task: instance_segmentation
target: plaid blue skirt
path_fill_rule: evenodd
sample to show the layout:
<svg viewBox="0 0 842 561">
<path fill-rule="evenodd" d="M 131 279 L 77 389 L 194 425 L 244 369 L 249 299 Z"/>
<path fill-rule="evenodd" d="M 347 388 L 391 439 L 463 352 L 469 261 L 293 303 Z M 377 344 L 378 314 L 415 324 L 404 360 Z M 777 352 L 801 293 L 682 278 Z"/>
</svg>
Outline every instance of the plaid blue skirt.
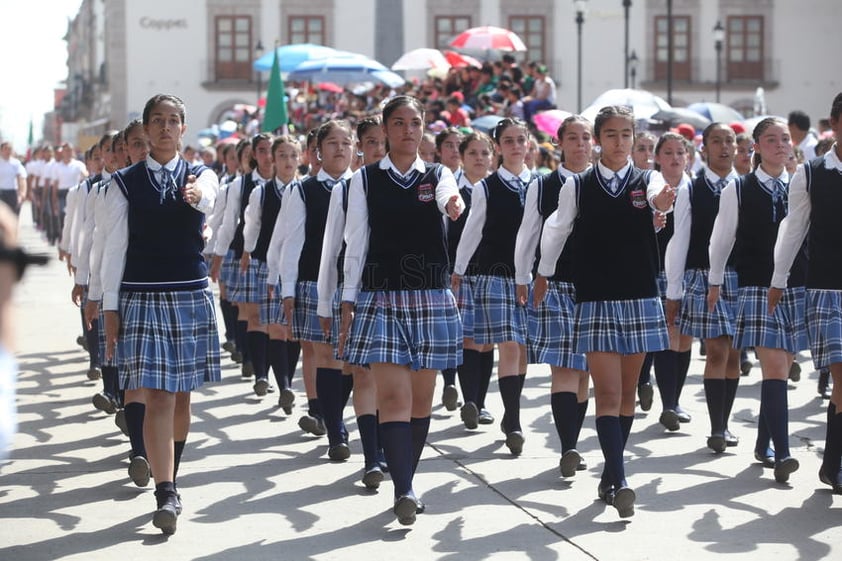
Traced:
<svg viewBox="0 0 842 561">
<path fill-rule="evenodd" d="M 574 331 L 575 353 L 598 352 L 612 352 L 624 355 L 665 350 L 669 348 L 669 338 L 662 304 L 659 297 L 641 299 L 604 301 L 593 301 L 577 303 L 575 307 Z"/>
<path fill-rule="evenodd" d="M 292 335 L 295 340 L 319 343 L 329 343 L 319 324 L 317 311 L 318 307 L 318 298 L 317 281 L 299 281 L 296 285 L 295 304 L 292 322 Z"/>
<path fill-rule="evenodd" d="M 119 349 L 119 345 L 115 346 L 114 355 L 111 360 L 106 360 L 106 356 L 105 352 L 106 346 L 106 339 L 105 328 L 104 311 L 100 305 L 98 316 L 99 325 L 98 336 L 98 343 L 100 362 L 100 367 L 105 366 L 110 367 L 117 366 L 118 362 Z M 124 389 L 121 384 L 121 389 Z"/>
<path fill-rule="evenodd" d="M 547 364 L 554 366 L 579 370 L 588 370 L 585 354 L 574 352 L 573 328 L 575 309 L 575 290 L 572 283 L 556 281 L 550 281 L 545 299 L 538 309 L 534 308 L 531 290 L 527 308 L 528 328 L 527 347 L 528 363 L 533 364 Z"/>
<path fill-rule="evenodd" d="M 516 304 L 516 285 L 514 279 L 488 275 L 478 275 L 473 278 L 474 311 L 473 318 L 473 339 L 478 344 L 487 344 L 507 342 L 515 342 L 519 344 L 526 344 L 527 321 L 525 307 Z"/>
<path fill-rule="evenodd" d="M 237 279 L 232 288 L 228 288 L 228 293 L 229 301 L 243 303 L 260 303 L 267 295 L 266 280 L 268 277 L 268 271 L 265 262 L 254 259 L 250 259 L 248 268 L 245 273 L 240 273 L 239 266 L 239 262 L 237 262 Z"/>
<path fill-rule="evenodd" d="M 223 258 L 219 281 L 223 283 L 229 291 L 232 289 L 237 282 L 239 275 L 239 261 L 235 258 L 235 254 L 233 250 L 229 250 Z"/>
<path fill-rule="evenodd" d="M 667 284 L 666 273 L 662 269 L 659 273 L 656 279 L 659 295 L 662 301 L 666 301 Z"/>
<path fill-rule="evenodd" d="M 463 276 L 458 290 L 456 295 L 456 301 L 458 309 L 462 322 L 464 338 L 473 338 L 474 311 L 474 297 L 473 288 L 474 276 Z"/>
<path fill-rule="evenodd" d="M 455 368 L 462 363 L 462 350 L 463 334 L 454 296 L 449 289 L 359 292 L 355 306 L 355 315 L 346 346 L 345 360 L 351 364 L 364 365 L 375 363 L 389 363 L 409 366 L 413 370 Z"/>
<path fill-rule="evenodd" d="M 816 369 L 829 368 L 832 364 L 842 362 L 842 290 L 807 289 L 806 294 L 806 320 L 808 337 L 813 361 Z"/>
<path fill-rule="evenodd" d="M 260 324 L 265 325 L 270 323 L 283 324 L 283 306 L 281 296 L 281 286 L 279 281 L 275 283 L 272 299 L 268 298 L 268 269 L 266 269 L 263 276 L 264 289 L 266 292 L 266 298 L 261 302 L 260 309 Z"/>
<path fill-rule="evenodd" d="M 120 301 L 122 331 L 119 341 L 119 359 L 120 387 L 126 389 L 148 388 L 174 392 L 192 391 L 206 383 L 221 380 L 219 338 L 212 294 L 207 288 L 189 291 L 159 292 L 121 292 Z"/>
<path fill-rule="evenodd" d="M 685 293 L 681 308 L 679 323 L 679 330 L 682 334 L 704 339 L 710 339 L 722 336 L 734 336 L 738 291 L 738 284 L 736 271 L 731 268 L 726 268 L 723 285 L 720 290 L 720 297 L 713 312 L 708 311 L 707 297 L 708 289 L 708 269 L 691 269 L 685 272 Z"/>
<path fill-rule="evenodd" d="M 768 314 L 767 287 L 741 287 L 739 291 L 733 347 L 739 349 L 750 347 L 765 347 L 775 349 L 782 349 L 793 354 L 808 348 L 805 320 L 805 289 L 801 287 L 784 289 L 782 298 L 773 315 Z"/>
</svg>

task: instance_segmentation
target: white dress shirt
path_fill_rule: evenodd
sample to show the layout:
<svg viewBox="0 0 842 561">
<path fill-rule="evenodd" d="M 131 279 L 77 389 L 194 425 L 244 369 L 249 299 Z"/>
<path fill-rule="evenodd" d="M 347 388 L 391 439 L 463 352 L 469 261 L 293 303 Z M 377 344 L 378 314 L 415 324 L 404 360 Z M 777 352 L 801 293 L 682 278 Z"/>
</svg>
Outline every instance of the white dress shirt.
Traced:
<svg viewBox="0 0 842 561">
<path fill-rule="evenodd" d="M 81 161 L 72 158 L 69 163 L 61 162 L 57 162 L 53 168 L 53 179 L 56 183 L 58 190 L 66 190 L 80 183 L 87 175 L 87 169 Z"/>
<path fill-rule="evenodd" d="M 0 190 L 18 190 L 18 177 L 26 179 L 27 175 L 26 168 L 21 164 L 19 160 L 13 157 L 7 160 L 0 157 Z"/>
<path fill-rule="evenodd" d="M 481 242 L 487 214 L 487 206 L 486 191 L 479 182 L 472 191 L 470 212 L 467 219 L 457 248 L 454 267 L 454 274 L 463 275 Z M 528 185 L 532 179 L 532 172 L 524 166 L 520 173 L 516 175 L 501 166 L 497 171 L 499 177 L 505 184 L 518 179 Z"/>
<path fill-rule="evenodd" d="M 731 180 L 721 193 L 719 210 L 713 228 L 709 248 L 710 269 L 708 276 L 709 285 L 718 286 L 723 284 L 725 268 L 727 260 L 730 255 L 734 245 L 739 221 L 739 200 L 735 181 Z M 764 171 L 760 166 L 754 171 L 760 183 L 766 185 L 776 179 L 781 180 L 785 186 L 789 181 L 789 176 L 785 168 L 777 178 L 773 178 Z"/>
<path fill-rule="evenodd" d="M 679 300 L 683 298 L 684 291 L 683 282 L 691 235 L 692 221 L 692 208 L 690 188 L 690 178 L 685 174 L 677 190 L 674 211 L 674 232 L 668 243 L 665 255 L 665 272 L 667 280 L 667 299 L 674 300 Z M 739 177 L 733 167 L 728 174 L 722 179 L 705 165 L 701 168 L 708 183 L 714 185 L 721 179 L 729 182 Z"/>
<path fill-rule="evenodd" d="M 362 274 L 368 253 L 370 228 L 366 195 L 360 170 L 351 177 L 345 232 L 346 249 L 344 265 L 343 301 L 354 302 L 360 287 Z M 447 214 L 446 207 L 451 197 L 458 197 L 457 204 L 460 208 L 464 207 L 455 178 L 450 170 L 445 166 L 441 166 L 441 174 L 436 188 L 435 197 L 440 212 Z M 400 171 L 396 169 L 388 154 L 377 163 L 382 170 L 391 168 L 394 173 L 402 175 Z M 417 170 L 420 174 L 425 172 L 425 162 L 418 156 L 409 170 Z M 396 186 L 388 185 L 392 188 L 400 188 Z M 473 207 L 469 219 L 473 212 Z"/>
<path fill-rule="evenodd" d="M 558 209 L 545 220 L 541 237 L 541 257 L 537 273 L 545 277 L 551 277 L 555 272 L 556 264 L 572 231 L 578 212 L 578 202 L 575 178 L 571 175 L 560 189 Z M 661 174 L 656 171 L 651 171 L 647 188 L 647 199 L 651 208 L 657 210 L 654 200 L 661 192 L 666 184 Z M 616 172 L 609 169 L 599 161 L 596 170 L 604 179 L 609 181 L 616 175 L 618 180 L 622 183 L 622 179 L 632 170 L 630 162 Z"/>
<path fill-rule="evenodd" d="M 70 243 L 72 238 L 71 234 L 74 224 L 74 216 L 80 187 L 76 185 L 67 190 L 67 194 L 65 204 L 65 220 L 62 229 L 61 235 L 58 246 L 61 251 L 69 254 L 72 250 Z"/>
<path fill-rule="evenodd" d="M 770 285 L 777 288 L 786 288 L 789 272 L 810 227 L 811 203 L 810 195 L 807 189 L 805 172 L 801 164 L 794 174 L 789 186 L 788 203 L 788 212 L 780 226 L 774 252 L 775 266 Z M 832 148 L 823 156 L 824 162 L 824 167 L 842 173 L 842 163 L 837 153 L 838 144 L 834 144 Z"/>
<path fill-rule="evenodd" d="M 207 226 L 210 232 L 210 236 L 206 244 L 205 251 L 205 255 L 213 255 L 216 240 L 218 236 L 218 231 L 223 219 L 227 201 L 227 194 L 230 183 L 233 179 L 220 184 L 219 192 L 210 216 L 207 221 Z"/>
<path fill-rule="evenodd" d="M 101 180 L 93 185 L 85 197 L 84 202 L 80 202 L 80 206 L 84 206 L 83 223 L 80 229 L 73 257 L 76 268 L 76 284 L 83 285 L 88 285 L 93 272 L 91 266 L 94 235 L 96 227 L 96 203 L 98 199 L 99 192 L 111 183 L 111 174 L 107 171 L 103 171 Z M 97 251 L 102 251 L 100 245 Z"/>
<path fill-rule="evenodd" d="M 229 184 L 229 185 L 222 223 L 219 229 L 214 248 L 214 254 L 218 256 L 225 256 L 230 248 L 240 221 L 240 212 L 243 189 L 244 176 L 240 176 Z M 255 188 L 265 183 L 268 179 L 262 177 L 256 169 L 251 174 L 251 178 L 255 185 Z"/>
</svg>

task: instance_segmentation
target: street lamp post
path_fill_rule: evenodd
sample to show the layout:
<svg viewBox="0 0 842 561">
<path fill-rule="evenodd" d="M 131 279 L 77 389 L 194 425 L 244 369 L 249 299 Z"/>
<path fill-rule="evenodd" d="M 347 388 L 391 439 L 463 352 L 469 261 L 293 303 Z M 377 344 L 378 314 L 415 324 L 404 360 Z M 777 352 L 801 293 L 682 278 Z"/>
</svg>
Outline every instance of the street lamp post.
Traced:
<svg viewBox="0 0 842 561">
<path fill-rule="evenodd" d="M 623 0 L 622 4 L 624 9 L 624 23 L 625 27 L 624 42 L 624 59 L 625 63 L 624 72 L 624 87 L 629 88 L 630 66 L 629 43 L 629 20 L 630 8 L 632 3 L 631 0 Z"/>
<path fill-rule="evenodd" d="M 587 0 L 574 0 L 574 9 L 576 13 L 576 17 L 575 21 L 577 25 L 577 112 L 581 114 L 582 108 L 582 31 Z"/>
<path fill-rule="evenodd" d="M 631 88 L 636 90 L 636 83 L 637 71 L 639 60 L 635 50 L 633 50 L 629 58 L 627 63 L 629 67 L 629 71 L 631 80 Z"/>
<path fill-rule="evenodd" d="M 257 70 L 257 102 L 258 106 L 261 97 L 262 91 L 262 72 L 259 70 Z M 264 53 L 264 48 L 260 39 L 258 39 L 255 48 L 255 60 L 259 59 Z"/>
<path fill-rule="evenodd" d="M 717 21 L 716 25 L 713 30 L 713 34 L 715 43 L 716 57 L 716 102 L 720 103 L 721 83 L 721 57 L 725 35 L 725 31 L 722 25 L 721 21 Z"/>
</svg>

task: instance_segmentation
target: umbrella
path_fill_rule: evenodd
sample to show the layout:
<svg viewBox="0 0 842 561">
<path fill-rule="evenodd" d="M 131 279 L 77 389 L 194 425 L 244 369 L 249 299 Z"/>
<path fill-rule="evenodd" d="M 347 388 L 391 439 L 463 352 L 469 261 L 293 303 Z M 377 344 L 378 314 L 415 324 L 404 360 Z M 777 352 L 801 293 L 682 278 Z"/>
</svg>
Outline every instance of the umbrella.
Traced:
<svg viewBox="0 0 842 561">
<path fill-rule="evenodd" d="M 306 43 L 298 43 L 280 46 L 264 54 L 253 63 L 254 70 L 259 71 L 267 71 L 271 70 L 274 58 L 275 51 L 277 51 L 281 72 L 285 73 L 291 71 L 304 61 L 321 59 L 331 57 L 343 52 L 326 46 Z"/>
<path fill-rule="evenodd" d="M 444 56 L 450 66 L 457 68 L 472 67 L 481 68 L 482 64 L 480 61 L 475 58 L 465 54 L 463 54 L 447 50 L 449 51 L 444 51 Z"/>
<path fill-rule="evenodd" d="M 405 82 L 402 78 L 378 62 L 362 55 L 356 54 L 352 56 L 346 55 L 317 60 L 305 61 L 288 74 L 288 79 L 301 81 L 305 80 L 318 83 L 325 82 L 332 82 L 342 85 L 352 83 L 379 81 L 393 88 L 402 86 Z"/>
<path fill-rule="evenodd" d="M 747 119 L 743 122 L 746 132 L 750 135 L 752 135 L 754 129 L 759 122 L 767 118 L 772 117 L 782 120 L 783 122 L 787 122 L 787 118 L 773 115 L 760 115 Z"/>
<path fill-rule="evenodd" d="M 498 27 L 488 26 L 466 29 L 450 42 L 450 46 L 461 49 L 486 50 L 519 51 L 526 51 L 527 49 L 520 37 L 512 31 Z"/>
<path fill-rule="evenodd" d="M 708 102 L 690 104 L 687 108 L 708 118 L 713 122 L 722 122 L 726 123 L 735 122 L 741 122 L 745 119 L 741 114 L 734 109 L 724 104 Z"/>
<path fill-rule="evenodd" d="M 471 120 L 471 127 L 484 133 L 489 134 L 490 132 L 504 117 L 496 115 L 485 115 Z"/>
<path fill-rule="evenodd" d="M 418 70 L 436 68 L 448 69 L 451 65 L 445 57 L 439 50 L 430 48 L 419 48 L 404 53 L 391 67 L 392 70 Z"/>
<path fill-rule="evenodd" d="M 661 121 L 672 127 L 684 123 L 691 125 L 694 129 L 699 130 L 706 128 L 711 122 L 709 119 L 698 113 L 687 108 L 673 108 L 666 110 L 661 110 L 650 117 L 652 120 Z"/>
<path fill-rule="evenodd" d="M 636 120 L 647 119 L 659 111 L 672 108 L 665 100 L 645 90 L 629 89 L 613 89 L 603 93 L 588 107 L 581 113 L 584 117 L 593 122 L 599 110 L 606 106 L 615 105 L 631 107 Z"/>
<path fill-rule="evenodd" d="M 342 87 L 337 84 L 333 82 L 323 82 L 318 85 L 318 90 L 333 93 L 340 93 L 344 91 Z"/>
<path fill-rule="evenodd" d="M 532 121 L 535 125 L 537 129 L 550 135 L 555 137 L 560 124 L 568 117 L 572 114 L 562 110 L 554 109 L 537 113 L 532 117 Z"/>
</svg>

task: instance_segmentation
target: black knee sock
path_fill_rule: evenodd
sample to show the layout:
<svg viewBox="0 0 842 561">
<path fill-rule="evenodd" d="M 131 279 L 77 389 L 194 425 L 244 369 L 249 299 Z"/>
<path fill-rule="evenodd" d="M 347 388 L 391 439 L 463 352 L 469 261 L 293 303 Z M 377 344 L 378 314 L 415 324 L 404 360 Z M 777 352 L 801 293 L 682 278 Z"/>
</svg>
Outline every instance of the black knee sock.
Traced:
<svg viewBox="0 0 842 561">
<path fill-rule="evenodd" d="M 85 329 L 85 336 L 88 348 L 89 356 L 89 364 L 90 368 L 99 367 L 101 363 L 99 351 L 99 324 L 98 319 L 94 319 L 91 324 L 91 330 Z"/>
<path fill-rule="evenodd" d="M 827 410 L 827 423 L 825 447 L 823 456 L 822 469 L 828 476 L 833 477 L 839 472 L 842 464 L 842 434 L 839 433 L 842 416 L 837 414 L 836 406 L 830 401 Z"/>
<path fill-rule="evenodd" d="M 299 341 L 288 341 L 287 344 L 288 372 L 288 382 L 287 387 L 291 387 L 293 378 L 298 365 L 301 348 Z"/>
<path fill-rule="evenodd" d="M 631 430 L 633 424 L 634 416 L 629 416 L 619 415 L 619 421 L 621 429 L 623 448 L 625 450 L 630 434 Z"/>
<path fill-rule="evenodd" d="M 475 350 L 465 349 L 463 352 L 463 363 L 457 368 L 460 386 L 463 398 L 466 403 L 472 402 L 476 405 L 478 400 L 480 381 L 480 358 L 481 354 Z"/>
<path fill-rule="evenodd" d="M 229 341 L 235 338 L 236 326 L 236 308 L 226 299 L 220 299 L 220 306 L 225 330 L 224 335 L 226 341 Z"/>
<path fill-rule="evenodd" d="M 677 369 L 678 353 L 670 350 L 665 350 L 654 353 L 654 368 L 658 389 L 662 402 L 662 406 L 664 410 L 674 410 L 677 404 Z"/>
<path fill-rule="evenodd" d="M 145 447 L 143 437 L 143 425 L 145 413 L 145 404 L 136 402 L 125 404 L 125 417 L 133 456 L 141 456 L 146 457 Z"/>
<path fill-rule="evenodd" d="M 455 368 L 446 368 L 441 371 L 443 380 L 445 386 L 455 385 L 456 381 L 456 372 L 457 372 Z"/>
<path fill-rule="evenodd" d="M 308 399 L 308 415 L 312 417 L 319 418 L 323 418 L 322 407 L 319 399 Z"/>
<path fill-rule="evenodd" d="M 321 403 L 322 411 L 328 438 L 329 446 L 335 446 L 345 441 L 343 433 L 343 375 L 339 369 L 325 368 L 316 368 L 316 390 L 319 402 Z"/>
<path fill-rule="evenodd" d="M 578 408 L 576 400 L 576 394 L 572 392 L 556 392 L 551 394 L 551 404 L 552 414 L 556 430 L 560 440 L 561 444 L 562 453 L 576 448 L 577 444 L 576 440 L 578 435 Z"/>
<path fill-rule="evenodd" d="M 762 398 L 762 390 L 761 392 L 761 402 L 758 417 L 758 427 L 756 440 L 754 448 L 755 452 L 765 456 L 768 448 L 770 447 L 771 437 L 769 430 L 769 426 L 766 420 L 768 406 L 764 405 Z"/>
<path fill-rule="evenodd" d="M 114 366 L 107 366 L 102 367 L 102 371 L 103 393 L 115 399 L 116 401 L 119 390 L 118 368 Z"/>
<path fill-rule="evenodd" d="M 619 418 L 616 416 L 601 416 L 596 418 L 596 426 L 598 437 L 605 461 L 604 474 L 604 478 L 616 487 L 622 487 L 626 485 L 623 461 L 623 440 L 622 431 Z"/>
<path fill-rule="evenodd" d="M 343 407 L 347 406 L 352 392 L 354 387 L 354 383 L 353 376 L 349 374 L 342 374 L 342 401 Z"/>
<path fill-rule="evenodd" d="M 268 363 L 271 367 L 277 385 L 279 389 L 284 389 L 289 387 L 289 381 L 287 371 L 288 367 L 287 348 L 287 342 L 281 340 L 269 339 L 267 346 L 267 355 Z"/>
<path fill-rule="evenodd" d="M 585 401 L 577 403 L 577 425 L 575 437 L 575 441 L 578 443 L 579 436 L 585 420 L 587 412 L 589 400 L 586 397 Z"/>
<path fill-rule="evenodd" d="M 380 423 L 381 442 L 394 486 L 395 499 L 412 492 L 413 462 L 412 430 L 409 422 L 396 421 Z"/>
<path fill-rule="evenodd" d="M 268 379 L 267 357 L 268 334 L 257 331 L 247 331 L 247 345 L 251 362 L 254 370 L 255 379 Z"/>
<path fill-rule="evenodd" d="M 676 406 L 679 404 L 681 395 L 686 379 L 688 373 L 691 360 L 691 349 L 683 352 L 678 352 L 676 358 L 676 389 L 675 396 Z"/>
<path fill-rule="evenodd" d="M 735 400 L 740 379 L 739 378 L 725 378 L 725 396 L 723 416 L 724 426 L 727 429 L 733 405 Z"/>
<path fill-rule="evenodd" d="M 781 460 L 790 456 L 788 437 L 788 407 L 787 384 L 786 380 L 763 380 L 761 386 L 761 409 L 767 430 L 774 444 L 776 460 Z"/>
<path fill-rule="evenodd" d="M 650 352 L 645 354 L 638 381 L 638 386 L 649 383 L 651 383 L 651 371 L 654 359 L 655 353 Z"/>
<path fill-rule="evenodd" d="M 725 422 L 724 411 L 726 384 L 724 379 L 704 379 L 703 383 L 705 391 L 705 395 L 711 426 L 711 434 L 716 434 L 721 435 L 724 431 L 726 426 Z"/>
<path fill-rule="evenodd" d="M 176 485 L 177 477 L 181 460 L 185 446 L 186 440 L 181 441 L 174 441 L 174 462 L 173 483 L 174 487 Z"/>
<path fill-rule="evenodd" d="M 521 381 L 519 375 L 502 377 L 498 379 L 499 388 L 504 407 L 504 429 L 506 433 L 521 431 L 520 416 Z"/>
<path fill-rule="evenodd" d="M 244 362 L 250 361 L 249 345 L 248 340 L 248 322 L 244 321 L 238 320 L 236 324 L 236 343 L 237 349 L 242 356 Z"/>
<path fill-rule="evenodd" d="M 364 466 L 366 470 L 370 469 L 377 464 L 379 444 L 377 436 L 378 432 L 377 421 L 376 415 L 366 414 L 357 417 L 357 425 L 364 457 Z"/>
<path fill-rule="evenodd" d="M 413 451 L 413 468 L 412 473 L 415 474 L 417 470 L 429 430 L 431 416 L 420 418 L 411 418 L 410 423 Z"/>
<path fill-rule="evenodd" d="M 485 401 L 493 371 L 494 365 L 494 351 L 492 350 L 480 354 L 479 381 L 479 388 L 476 405 L 481 409 L 485 409 Z"/>
</svg>

